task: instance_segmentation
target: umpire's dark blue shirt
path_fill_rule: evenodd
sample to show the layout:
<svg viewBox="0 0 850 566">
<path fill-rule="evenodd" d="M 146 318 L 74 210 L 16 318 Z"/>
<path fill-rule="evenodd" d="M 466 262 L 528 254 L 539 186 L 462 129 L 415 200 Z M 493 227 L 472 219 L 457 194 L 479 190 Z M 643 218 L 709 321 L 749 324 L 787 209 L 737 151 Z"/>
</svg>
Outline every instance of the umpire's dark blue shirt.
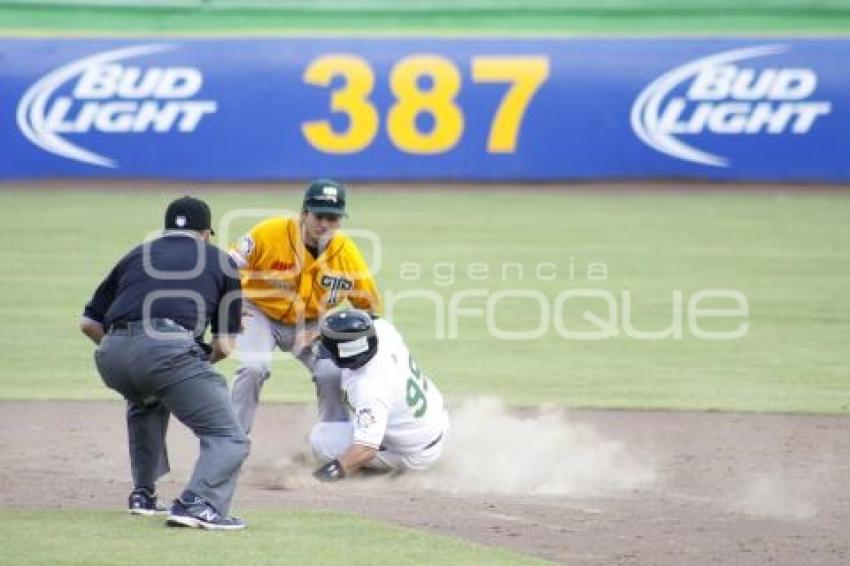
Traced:
<svg viewBox="0 0 850 566">
<path fill-rule="evenodd" d="M 84 316 L 101 323 L 107 331 L 111 325 L 153 318 L 168 318 L 200 335 L 209 323 L 213 334 L 237 334 L 240 327 L 241 307 L 241 287 L 238 270 L 232 259 L 220 249 L 205 242 L 193 232 L 167 231 L 161 237 L 137 246 L 118 262 L 98 288 L 85 308 Z"/>
</svg>

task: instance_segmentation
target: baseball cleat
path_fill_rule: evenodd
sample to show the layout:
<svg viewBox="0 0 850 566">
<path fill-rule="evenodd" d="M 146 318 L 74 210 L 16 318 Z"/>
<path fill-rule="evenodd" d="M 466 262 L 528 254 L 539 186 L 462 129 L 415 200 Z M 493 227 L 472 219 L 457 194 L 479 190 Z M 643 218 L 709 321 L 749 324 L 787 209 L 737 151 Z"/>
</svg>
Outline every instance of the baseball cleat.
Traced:
<svg viewBox="0 0 850 566">
<path fill-rule="evenodd" d="M 167 526 L 198 528 L 212 530 L 240 530 L 245 528 L 245 523 L 242 519 L 235 517 L 222 517 L 204 498 L 194 495 L 191 500 L 187 501 L 182 498 L 175 499 L 166 522 Z"/>
<path fill-rule="evenodd" d="M 136 488 L 131 493 L 128 499 L 128 511 L 130 514 L 147 516 L 163 515 L 168 513 L 168 509 L 158 503 L 156 494 L 145 488 Z"/>
</svg>

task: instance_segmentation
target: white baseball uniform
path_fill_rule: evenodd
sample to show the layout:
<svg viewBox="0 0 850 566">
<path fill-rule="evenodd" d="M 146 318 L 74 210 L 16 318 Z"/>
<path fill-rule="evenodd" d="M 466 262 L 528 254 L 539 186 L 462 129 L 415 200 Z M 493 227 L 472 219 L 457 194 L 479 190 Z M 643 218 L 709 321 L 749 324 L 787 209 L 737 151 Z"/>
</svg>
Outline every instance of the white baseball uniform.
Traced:
<svg viewBox="0 0 850 566">
<path fill-rule="evenodd" d="M 360 369 L 342 369 L 341 386 L 343 397 L 353 418 L 347 422 L 320 422 L 311 430 L 310 441 L 314 452 L 320 460 L 329 461 L 340 457 L 352 443 L 374 447 L 380 450 L 366 467 L 378 469 L 419 470 L 427 468 L 439 459 L 449 430 L 448 416 L 442 395 L 434 383 L 421 373 L 398 331 L 387 321 L 380 319 L 373 321 L 378 343 L 376 355 Z"/>
</svg>

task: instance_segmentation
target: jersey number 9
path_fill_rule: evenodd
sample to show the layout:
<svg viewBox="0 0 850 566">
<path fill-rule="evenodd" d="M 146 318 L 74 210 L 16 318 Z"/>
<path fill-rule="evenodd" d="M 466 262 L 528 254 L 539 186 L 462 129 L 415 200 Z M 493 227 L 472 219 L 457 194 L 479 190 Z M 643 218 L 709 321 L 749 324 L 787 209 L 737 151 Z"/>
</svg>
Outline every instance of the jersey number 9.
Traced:
<svg viewBox="0 0 850 566">
<path fill-rule="evenodd" d="M 427 410 L 427 379 L 421 375 L 420 369 L 411 355 L 409 361 L 410 370 L 412 374 L 407 380 L 406 393 L 406 399 L 408 406 L 414 409 L 414 417 L 419 418 L 423 416 Z"/>
</svg>

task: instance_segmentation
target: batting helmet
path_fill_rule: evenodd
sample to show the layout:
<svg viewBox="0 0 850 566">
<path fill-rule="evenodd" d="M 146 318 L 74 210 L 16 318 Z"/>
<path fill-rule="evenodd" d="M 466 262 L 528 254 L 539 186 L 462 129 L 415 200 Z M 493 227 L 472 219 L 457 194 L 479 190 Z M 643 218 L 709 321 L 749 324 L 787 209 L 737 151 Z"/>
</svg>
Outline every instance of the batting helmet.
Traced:
<svg viewBox="0 0 850 566">
<path fill-rule="evenodd" d="M 377 351 L 378 342 L 371 316 L 366 312 L 354 309 L 335 312 L 328 315 L 324 318 L 320 328 L 321 338 L 321 343 L 330 354 L 331 359 L 339 368 L 355 369 L 360 368 L 373 358 Z"/>
</svg>

